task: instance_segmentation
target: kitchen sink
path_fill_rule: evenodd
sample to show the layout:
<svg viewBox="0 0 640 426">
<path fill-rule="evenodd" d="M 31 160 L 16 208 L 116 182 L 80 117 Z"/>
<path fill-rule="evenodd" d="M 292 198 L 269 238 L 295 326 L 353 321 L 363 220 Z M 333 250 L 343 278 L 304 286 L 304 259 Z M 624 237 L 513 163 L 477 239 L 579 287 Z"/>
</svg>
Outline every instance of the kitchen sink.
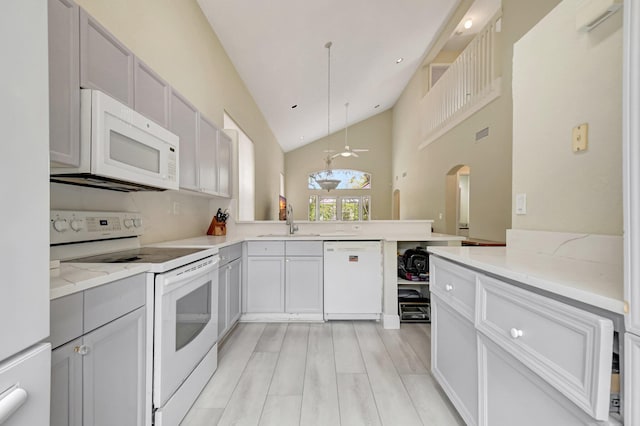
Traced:
<svg viewBox="0 0 640 426">
<path fill-rule="evenodd" d="M 258 237 L 269 237 L 288 238 L 296 238 L 313 237 L 317 237 L 321 236 L 321 234 L 313 233 L 297 233 L 293 234 L 266 234 L 258 235 Z"/>
</svg>

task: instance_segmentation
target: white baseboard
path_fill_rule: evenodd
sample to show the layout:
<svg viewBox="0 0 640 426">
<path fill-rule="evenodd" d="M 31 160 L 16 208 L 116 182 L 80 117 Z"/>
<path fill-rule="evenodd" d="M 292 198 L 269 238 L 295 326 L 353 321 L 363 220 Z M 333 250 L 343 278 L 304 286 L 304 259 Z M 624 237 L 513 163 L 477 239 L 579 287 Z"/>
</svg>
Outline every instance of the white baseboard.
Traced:
<svg viewBox="0 0 640 426">
<path fill-rule="evenodd" d="M 399 315 L 389 315 L 383 314 L 382 317 L 383 328 L 386 329 L 399 329 L 400 327 L 400 319 Z"/>
<path fill-rule="evenodd" d="M 292 313 L 245 313 L 240 317 L 240 322 L 324 322 L 323 313 L 296 314 Z"/>
</svg>

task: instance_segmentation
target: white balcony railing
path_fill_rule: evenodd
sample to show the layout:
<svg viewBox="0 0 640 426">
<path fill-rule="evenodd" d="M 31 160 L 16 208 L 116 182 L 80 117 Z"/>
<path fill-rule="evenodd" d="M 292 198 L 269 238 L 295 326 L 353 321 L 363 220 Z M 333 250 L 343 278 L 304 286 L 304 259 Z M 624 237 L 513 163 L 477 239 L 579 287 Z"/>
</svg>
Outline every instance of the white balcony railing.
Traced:
<svg viewBox="0 0 640 426">
<path fill-rule="evenodd" d="M 497 64 L 497 45 L 498 39 L 497 35 L 500 31 L 501 16 L 499 12 L 477 35 L 421 100 L 421 107 L 423 120 L 422 135 L 423 139 L 418 149 L 422 149 L 493 100 L 500 96 L 500 68 Z"/>
</svg>

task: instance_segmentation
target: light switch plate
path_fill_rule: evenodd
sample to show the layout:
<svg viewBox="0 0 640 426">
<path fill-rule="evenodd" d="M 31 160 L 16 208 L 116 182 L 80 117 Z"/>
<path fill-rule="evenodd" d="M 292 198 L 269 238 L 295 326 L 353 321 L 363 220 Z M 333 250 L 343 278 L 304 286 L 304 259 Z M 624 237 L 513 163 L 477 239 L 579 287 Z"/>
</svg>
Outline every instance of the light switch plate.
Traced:
<svg viewBox="0 0 640 426">
<path fill-rule="evenodd" d="M 516 215 L 525 215 L 526 213 L 526 193 L 518 193 L 520 194 L 516 194 Z"/>
<path fill-rule="evenodd" d="M 588 146 L 588 123 L 584 123 L 580 125 L 573 128 L 572 133 L 572 146 L 573 152 L 579 152 L 586 151 Z"/>
</svg>

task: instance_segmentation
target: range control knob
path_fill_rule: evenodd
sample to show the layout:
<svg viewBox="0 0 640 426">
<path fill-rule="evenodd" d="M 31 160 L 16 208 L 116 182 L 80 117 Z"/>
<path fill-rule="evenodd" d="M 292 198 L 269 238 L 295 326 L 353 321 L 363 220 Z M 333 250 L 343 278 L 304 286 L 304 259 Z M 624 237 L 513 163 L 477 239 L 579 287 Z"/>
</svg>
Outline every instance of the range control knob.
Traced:
<svg viewBox="0 0 640 426">
<path fill-rule="evenodd" d="M 58 232 L 65 232 L 69 227 L 68 222 L 64 219 L 55 219 L 53 222 L 53 228 Z"/>
<path fill-rule="evenodd" d="M 137 229 L 138 228 L 142 226 L 142 222 L 140 218 L 136 218 L 135 220 L 134 218 L 134 225 Z"/>
<path fill-rule="evenodd" d="M 76 232 L 80 231 L 83 227 L 83 225 L 82 220 L 78 219 L 72 219 L 70 223 L 70 226 L 72 230 Z"/>
<path fill-rule="evenodd" d="M 134 220 L 132 219 L 124 219 L 124 227 L 128 229 L 133 227 L 134 225 Z"/>
</svg>

